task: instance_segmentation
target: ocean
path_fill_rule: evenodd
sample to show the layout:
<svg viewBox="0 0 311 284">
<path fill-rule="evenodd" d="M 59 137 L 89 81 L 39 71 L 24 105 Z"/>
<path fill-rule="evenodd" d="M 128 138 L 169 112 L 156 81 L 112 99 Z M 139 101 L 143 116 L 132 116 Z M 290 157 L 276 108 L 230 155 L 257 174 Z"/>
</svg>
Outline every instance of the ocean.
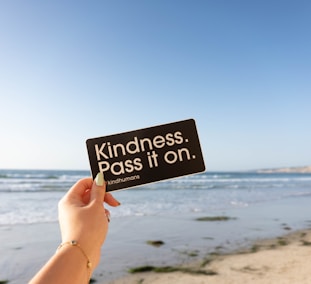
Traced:
<svg viewBox="0 0 311 284">
<path fill-rule="evenodd" d="M 166 216 L 182 214 L 190 214 L 215 215 L 237 208 L 245 208 L 245 212 L 256 205 L 270 203 L 276 201 L 285 200 L 299 203 L 299 199 L 311 198 L 311 174 L 278 173 L 270 174 L 251 172 L 207 172 L 199 174 L 187 176 L 120 191 L 112 193 L 123 204 L 118 208 L 110 208 L 113 218 L 121 218 L 133 216 Z M 25 224 L 52 222 L 57 222 L 57 203 L 69 188 L 79 179 L 90 175 L 89 171 L 33 170 L 0 170 L 0 225 Z"/>
</svg>

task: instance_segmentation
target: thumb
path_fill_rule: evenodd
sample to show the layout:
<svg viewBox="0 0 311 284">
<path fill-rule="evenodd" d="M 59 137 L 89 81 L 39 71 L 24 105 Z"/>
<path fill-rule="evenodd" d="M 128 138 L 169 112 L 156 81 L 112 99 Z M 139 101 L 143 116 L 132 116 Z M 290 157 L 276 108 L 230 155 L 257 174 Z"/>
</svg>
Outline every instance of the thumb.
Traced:
<svg viewBox="0 0 311 284">
<path fill-rule="evenodd" d="M 97 200 L 101 202 L 101 203 L 103 202 L 106 191 L 106 184 L 104 178 L 104 174 L 101 172 L 99 172 L 94 179 L 91 191 L 90 201 L 94 201 Z"/>
</svg>

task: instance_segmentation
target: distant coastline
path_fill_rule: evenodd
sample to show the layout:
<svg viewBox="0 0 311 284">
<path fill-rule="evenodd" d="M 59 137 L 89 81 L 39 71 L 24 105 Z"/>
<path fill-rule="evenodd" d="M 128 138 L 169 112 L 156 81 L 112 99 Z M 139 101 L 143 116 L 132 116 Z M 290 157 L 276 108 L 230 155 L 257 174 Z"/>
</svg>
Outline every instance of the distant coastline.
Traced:
<svg viewBox="0 0 311 284">
<path fill-rule="evenodd" d="M 287 167 L 281 168 L 263 169 L 257 170 L 258 173 L 311 173 L 311 166 L 305 166 L 301 167 Z"/>
</svg>

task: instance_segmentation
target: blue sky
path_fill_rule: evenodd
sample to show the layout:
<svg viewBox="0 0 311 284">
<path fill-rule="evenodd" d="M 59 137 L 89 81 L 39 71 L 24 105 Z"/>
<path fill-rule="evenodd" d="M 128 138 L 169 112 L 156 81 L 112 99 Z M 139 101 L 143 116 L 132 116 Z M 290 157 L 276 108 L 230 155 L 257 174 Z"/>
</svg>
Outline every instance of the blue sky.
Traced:
<svg viewBox="0 0 311 284">
<path fill-rule="evenodd" d="M 196 120 L 207 169 L 225 171 L 245 170 L 261 168 L 311 165 L 311 107 L 311 2 L 300 0 L 217 0 L 184 0 L 47 1 L 0 1 L 0 93 L 1 97 L 0 112 L 1 129 L 0 152 L 0 168 L 71 169 L 89 169 L 85 142 L 87 138 L 102 136 L 190 118 Z"/>
</svg>

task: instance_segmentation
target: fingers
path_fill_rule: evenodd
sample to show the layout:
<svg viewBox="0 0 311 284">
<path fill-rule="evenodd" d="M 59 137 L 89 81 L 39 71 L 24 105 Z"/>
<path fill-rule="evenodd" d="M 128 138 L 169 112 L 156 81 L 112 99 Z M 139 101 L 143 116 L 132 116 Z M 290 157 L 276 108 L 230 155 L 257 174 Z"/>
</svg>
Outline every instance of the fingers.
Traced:
<svg viewBox="0 0 311 284">
<path fill-rule="evenodd" d="M 72 187 L 67 193 L 67 197 L 80 199 L 85 205 L 94 200 L 98 200 L 100 202 L 104 202 L 113 207 L 116 207 L 120 205 L 120 202 L 116 199 L 115 199 L 111 193 L 106 193 L 106 182 L 104 181 L 104 177 L 103 173 L 98 173 L 93 182 L 92 178 L 84 178 L 80 180 L 74 185 Z"/>
<path fill-rule="evenodd" d="M 112 196 L 112 194 L 108 193 L 106 193 L 104 198 L 104 202 L 105 202 L 109 205 L 115 207 L 120 205 L 121 203 Z"/>
<path fill-rule="evenodd" d="M 110 211 L 106 209 L 105 210 L 105 214 L 107 218 L 108 223 L 109 223 L 111 218 Z"/>
<path fill-rule="evenodd" d="M 104 180 L 104 176 L 103 173 L 98 173 L 92 185 L 91 195 L 90 198 L 90 202 L 95 201 L 103 202 L 105 196 L 106 190 L 106 184 Z"/>
<path fill-rule="evenodd" d="M 113 197 L 110 193 L 106 193 L 106 182 L 105 182 L 103 173 L 98 173 L 94 181 L 91 193 L 91 197 L 90 199 L 91 201 L 96 199 L 102 202 L 104 201 L 105 202 L 109 205 L 115 207 L 120 205 L 120 202 Z"/>
<path fill-rule="evenodd" d="M 81 179 L 72 186 L 69 190 L 66 195 L 70 198 L 75 197 L 81 198 L 81 196 L 83 196 L 86 190 L 91 188 L 93 183 L 92 178 L 85 178 Z"/>
</svg>

